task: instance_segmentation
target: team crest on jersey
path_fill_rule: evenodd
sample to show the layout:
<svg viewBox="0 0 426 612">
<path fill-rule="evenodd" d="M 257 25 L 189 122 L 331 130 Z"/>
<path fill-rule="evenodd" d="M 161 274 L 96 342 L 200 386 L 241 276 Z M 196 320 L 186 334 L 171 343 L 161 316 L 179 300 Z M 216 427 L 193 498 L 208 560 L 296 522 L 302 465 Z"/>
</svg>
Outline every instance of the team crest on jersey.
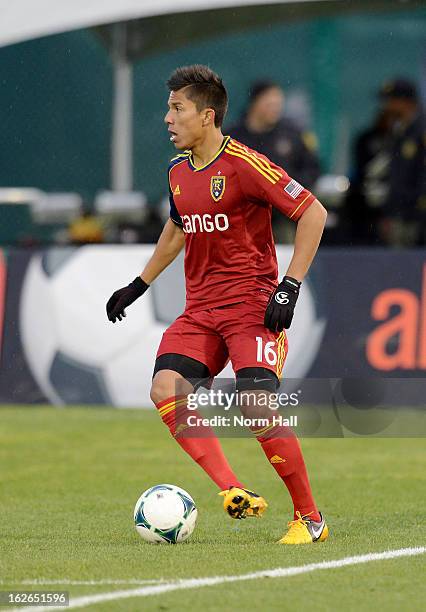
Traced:
<svg viewBox="0 0 426 612">
<path fill-rule="evenodd" d="M 225 191 L 226 181 L 226 176 L 211 176 L 210 190 L 211 194 L 214 201 L 217 202 L 223 197 Z"/>
</svg>

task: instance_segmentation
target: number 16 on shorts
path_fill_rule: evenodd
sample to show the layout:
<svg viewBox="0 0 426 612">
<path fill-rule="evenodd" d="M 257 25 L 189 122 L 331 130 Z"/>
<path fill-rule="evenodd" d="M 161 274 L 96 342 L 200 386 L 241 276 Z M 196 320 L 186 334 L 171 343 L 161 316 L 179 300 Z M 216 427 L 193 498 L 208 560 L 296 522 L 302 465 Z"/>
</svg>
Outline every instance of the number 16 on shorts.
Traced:
<svg viewBox="0 0 426 612">
<path fill-rule="evenodd" d="M 256 361 L 264 366 L 274 370 L 278 377 L 281 377 L 282 370 L 286 356 L 287 342 L 286 336 L 283 330 L 274 341 L 260 336 L 256 336 Z"/>
</svg>

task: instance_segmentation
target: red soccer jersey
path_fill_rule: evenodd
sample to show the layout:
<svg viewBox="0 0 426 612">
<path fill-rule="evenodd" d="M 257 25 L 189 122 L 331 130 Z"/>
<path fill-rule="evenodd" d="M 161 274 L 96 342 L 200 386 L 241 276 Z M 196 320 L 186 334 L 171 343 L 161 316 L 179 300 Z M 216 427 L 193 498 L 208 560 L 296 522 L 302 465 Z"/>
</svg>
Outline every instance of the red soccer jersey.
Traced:
<svg viewBox="0 0 426 612">
<path fill-rule="evenodd" d="M 273 205 L 296 222 L 316 197 L 294 180 L 281 168 L 262 155 L 227 136 L 213 160 L 203 167 L 195 168 L 190 152 L 184 152 L 173 159 L 169 168 L 169 181 L 171 212 L 171 219 L 182 228 L 185 234 L 185 249 L 186 309 L 195 311 L 243 301 L 252 292 L 261 289 L 271 292 L 277 284 L 278 267 L 271 225 L 271 210 Z"/>
</svg>

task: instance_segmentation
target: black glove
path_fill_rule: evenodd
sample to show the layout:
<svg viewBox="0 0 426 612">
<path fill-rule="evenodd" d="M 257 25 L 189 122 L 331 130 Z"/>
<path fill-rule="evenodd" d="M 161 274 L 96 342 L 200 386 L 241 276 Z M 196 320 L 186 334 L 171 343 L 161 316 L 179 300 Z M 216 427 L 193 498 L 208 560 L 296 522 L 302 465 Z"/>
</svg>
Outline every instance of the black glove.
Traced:
<svg viewBox="0 0 426 612">
<path fill-rule="evenodd" d="M 117 318 L 120 322 L 125 315 L 125 309 L 144 293 L 149 288 L 149 284 L 145 283 L 139 276 L 127 286 L 114 292 L 108 301 L 106 306 L 107 316 L 112 323 L 116 323 Z"/>
<path fill-rule="evenodd" d="M 285 276 L 274 292 L 271 296 L 265 312 L 264 323 L 265 327 L 274 332 L 281 332 L 284 328 L 289 329 L 293 318 L 294 310 L 299 293 L 301 282 L 291 277 Z"/>
</svg>

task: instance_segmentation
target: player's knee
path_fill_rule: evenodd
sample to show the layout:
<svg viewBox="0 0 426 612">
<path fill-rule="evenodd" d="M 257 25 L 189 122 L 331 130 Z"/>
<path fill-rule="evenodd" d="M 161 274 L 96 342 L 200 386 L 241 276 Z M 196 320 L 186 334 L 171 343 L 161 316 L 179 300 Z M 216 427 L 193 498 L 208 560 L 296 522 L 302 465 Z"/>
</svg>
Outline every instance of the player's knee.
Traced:
<svg viewBox="0 0 426 612">
<path fill-rule="evenodd" d="M 151 387 L 150 394 L 150 398 L 153 403 L 157 404 L 168 397 L 164 394 L 164 390 L 160 385 L 153 383 Z"/>
<path fill-rule="evenodd" d="M 172 397 L 179 396 L 185 396 L 192 392 L 201 384 L 207 384 L 210 379 L 210 372 L 206 365 L 194 359 L 181 354 L 169 353 L 165 353 L 156 359 L 150 396 L 152 401 L 156 404 Z"/>
<path fill-rule="evenodd" d="M 277 375 L 271 370 L 261 367 L 251 367 L 238 370 L 236 374 L 236 388 L 239 392 L 246 391 L 267 391 L 272 393 L 276 392 L 280 384 Z"/>
<path fill-rule="evenodd" d="M 151 399 L 155 405 L 156 404 L 169 398 L 174 397 L 177 395 L 186 395 L 192 391 L 193 387 L 179 374 L 170 370 L 161 370 L 156 373 L 153 379 L 150 394 Z"/>
<path fill-rule="evenodd" d="M 246 368 L 239 370 L 236 374 L 236 388 L 239 393 L 239 406 L 242 413 L 245 417 L 253 419 L 270 417 L 269 398 L 272 393 L 275 393 L 279 385 L 279 380 L 273 371 L 260 367 L 255 367 L 251 368 Z"/>
<path fill-rule="evenodd" d="M 163 371 L 157 373 L 154 378 L 152 384 L 150 394 L 151 400 L 156 404 L 166 399 L 175 395 L 174 388 L 175 390 L 174 380 L 173 376 L 167 374 Z"/>
</svg>

